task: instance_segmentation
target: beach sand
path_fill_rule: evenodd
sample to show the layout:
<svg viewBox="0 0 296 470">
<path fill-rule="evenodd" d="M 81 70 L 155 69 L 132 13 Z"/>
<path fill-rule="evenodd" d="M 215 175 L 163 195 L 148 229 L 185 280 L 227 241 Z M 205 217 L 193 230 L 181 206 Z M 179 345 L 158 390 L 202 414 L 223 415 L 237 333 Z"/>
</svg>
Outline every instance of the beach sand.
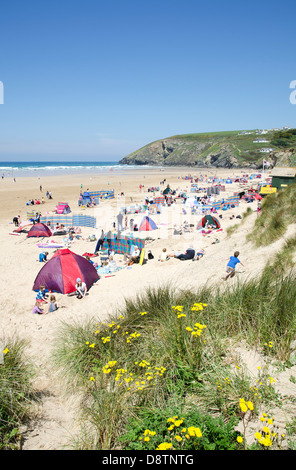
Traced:
<svg viewBox="0 0 296 470">
<path fill-rule="evenodd" d="M 125 299 L 142 292 L 145 288 L 169 283 L 178 289 L 187 288 L 195 289 L 203 284 L 222 283 L 228 257 L 237 249 L 240 253 L 239 257 L 245 266 L 237 268 L 237 275 L 229 282 L 236 282 L 260 274 L 267 260 L 282 246 L 284 238 L 267 247 L 256 249 L 246 239 L 246 235 L 252 229 L 256 216 L 257 203 L 241 202 L 238 207 L 225 211 L 221 220 L 222 231 L 212 232 L 206 236 L 198 235 L 196 230 L 180 236 L 173 236 L 173 225 L 185 221 L 196 225 L 202 216 L 182 213 L 183 205 L 177 204 L 163 208 L 162 214 L 150 215 L 160 229 L 152 232 L 138 233 L 142 237 L 149 237 L 146 243 L 146 250 L 152 250 L 154 260 L 149 260 L 142 266 L 136 265 L 118 270 L 112 278 L 104 276 L 91 288 L 87 297 L 82 300 L 57 294 L 57 301 L 67 306 L 47 315 L 35 315 L 31 313 L 37 295 L 32 289 L 35 278 L 41 268 L 38 258 L 40 250 L 36 244 L 41 241 L 34 238 L 28 239 L 24 233 L 18 236 L 9 234 L 15 228 L 12 222 L 13 217 L 19 215 L 24 222 L 28 208 L 53 213 L 59 201 L 68 202 L 73 213 L 80 213 L 96 216 L 98 229 L 82 228 L 82 240 L 75 240 L 69 248 L 77 254 L 94 251 L 96 243 L 87 240 L 90 235 L 100 233 L 100 229 L 108 230 L 121 207 L 144 202 L 148 187 L 158 186 L 163 190 L 168 183 L 172 189 L 190 190 L 190 181 L 181 178 L 187 175 L 216 175 L 224 178 L 243 175 L 244 170 L 203 170 L 180 168 L 169 168 L 162 171 L 157 168 L 127 169 L 120 171 L 112 171 L 96 174 L 64 175 L 17 178 L 15 183 L 11 177 L 0 181 L 1 204 L 0 213 L 1 252 L 0 256 L 1 270 L 1 290 L 0 339 L 5 345 L 5 339 L 16 337 L 28 341 L 27 353 L 38 369 L 38 379 L 35 385 L 42 397 L 36 422 L 26 429 L 24 450 L 53 450 L 64 448 L 75 431 L 75 400 L 65 399 L 61 393 L 60 384 L 55 380 L 50 361 L 53 341 L 62 323 L 84 323 L 89 317 L 104 321 L 124 304 Z M 85 191 L 115 189 L 115 199 L 101 202 L 97 208 L 79 209 L 77 202 L 82 184 Z M 205 249 L 205 255 L 200 261 L 180 261 L 173 258 L 164 262 L 157 261 L 163 248 L 167 248 L 168 253 L 185 249 L 191 245 Z M 295 385 L 287 378 L 277 381 L 282 393 L 286 390 L 296 395 Z M 243 188 L 238 182 L 226 186 L 226 191 L 215 197 L 220 200 Z M 259 358 L 245 355 L 248 367 L 255 373 Z M 44 196 L 45 204 L 27 207 L 26 201 Z M 254 212 L 243 221 L 235 217 L 244 213 L 249 206 Z M 237 230 L 228 238 L 226 231 L 228 227 L 240 223 Z M 128 215 L 140 223 L 144 214 Z M 117 266 L 123 266 L 122 255 L 116 255 Z M 52 191 L 53 200 L 46 199 L 46 190 Z M 60 241 L 62 237 L 52 236 L 51 240 Z M 165 185 L 159 184 L 165 178 Z M 143 189 L 138 188 L 140 184 L 144 185 Z M 49 253 L 49 259 L 54 250 Z"/>
</svg>

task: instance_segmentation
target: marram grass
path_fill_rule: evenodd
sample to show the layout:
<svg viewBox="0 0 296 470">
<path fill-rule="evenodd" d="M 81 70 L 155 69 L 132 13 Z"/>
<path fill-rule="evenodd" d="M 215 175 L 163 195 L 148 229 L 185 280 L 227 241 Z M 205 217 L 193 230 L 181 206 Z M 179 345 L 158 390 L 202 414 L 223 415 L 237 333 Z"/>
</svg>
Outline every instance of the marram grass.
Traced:
<svg viewBox="0 0 296 470">
<path fill-rule="evenodd" d="M 36 375 L 32 365 L 29 361 L 25 354 L 27 344 L 23 340 L 15 339 L 6 339 L 3 351 L 3 360 L 0 366 L 0 450 L 20 449 L 22 444 L 20 430 L 20 426 L 26 423 L 33 414 L 34 404 L 38 398 L 33 386 L 33 379 Z"/>
<path fill-rule="evenodd" d="M 205 287 L 194 292 L 190 290 L 177 291 L 170 286 L 148 289 L 133 300 L 127 299 L 121 310 L 104 321 L 92 321 L 85 325 L 64 325 L 56 341 L 53 359 L 69 388 L 78 388 L 85 396 L 82 411 L 84 432 L 83 443 L 77 447 L 107 449 L 120 447 L 120 436 L 124 433 L 131 418 L 139 419 L 144 409 L 160 409 L 166 406 L 177 406 L 181 409 L 194 402 L 203 411 L 228 419 L 236 413 L 235 409 L 240 396 L 254 400 L 255 394 L 251 393 L 249 379 L 237 370 L 231 372 L 224 359 L 230 354 L 232 342 L 244 340 L 249 345 L 279 360 L 289 360 L 290 345 L 296 334 L 296 315 L 295 311 L 296 291 L 295 274 L 291 273 L 285 277 L 265 272 L 261 277 L 240 283 L 223 286 L 223 290 L 218 287 Z M 262 381 L 260 396 L 271 401 L 276 399 L 276 394 L 271 393 L 270 383 Z"/>
</svg>

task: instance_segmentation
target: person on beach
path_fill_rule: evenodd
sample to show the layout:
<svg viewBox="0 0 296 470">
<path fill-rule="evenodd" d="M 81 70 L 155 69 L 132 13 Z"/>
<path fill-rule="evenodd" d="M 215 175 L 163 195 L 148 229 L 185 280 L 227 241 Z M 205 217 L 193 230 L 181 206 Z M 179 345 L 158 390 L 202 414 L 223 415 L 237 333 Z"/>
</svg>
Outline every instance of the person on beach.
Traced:
<svg viewBox="0 0 296 470">
<path fill-rule="evenodd" d="M 13 218 L 13 222 L 16 227 L 18 227 L 20 224 L 20 216 L 18 216 L 20 215 L 16 216 Z"/>
<path fill-rule="evenodd" d="M 85 297 L 85 296 L 87 292 L 87 288 L 85 283 L 79 278 L 77 278 L 76 281 L 75 290 L 76 288 L 76 297 L 80 299 Z"/>
<path fill-rule="evenodd" d="M 243 267 L 244 266 L 242 262 L 239 260 L 238 255 L 239 257 L 239 252 L 237 251 L 235 251 L 233 256 L 230 256 L 228 263 L 226 267 L 226 272 L 227 274 L 222 278 L 225 280 L 226 280 L 230 277 L 231 278 L 235 275 L 235 271 L 236 265 L 240 263 Z"/>
<path fill-rule="evenodd" d="M 159 261 L 163 262 L 169 259 L 169 254 L 168 256 L 166 248 L 163 248 L 162 252 L 159 258 Z"/>
<path fill-rule="evenodd" d="M 117 231 L 120 232 L 123 230 L 123 215 L 120 211 L 117 216 Z"/>
<path fill-rule="evenodd" d="M 205 250 L 204 249 L 200 249 L 202 250 L 199 250 L 196 254 L 194 258 L 194 260 L 198 260 L 202 258 L 205 254 Z"/>
<path fill-rule="evenodd" d="M 55 295 L 51 294 L 49 300 L 49 304 L 48 313 L 54 312 L 55 311 L 59 308 L 65 308 L 65 306 L 57 303 Z"/>
<path fill-rule="evenodd" d="M 194 258 L 195 254 L 195 250 L 191 247 L 190 247 L 183 253 L 177 253 L 169 255 L 171 257 L 178 258 L 176 259 L 183 260 L 189 260 Z"/>
<path fill-rule="evenodd" d="M 33 314 L 46 314 L 46 313 L 43 308 L 40 307 L 40 303 L 36 301 L 32 311 Z"/>
<path fill-rule="evenodd" d="M 140 253 L 141 255 L 140 248 L 139 250 L 138 246 L 135 246 L 131 254 L 130 255 L 126 253 L 124 255 L 124 262 L 129 266 L 130 266 L 135 263 L 138 263 L 140 258 Z"/>
<path fill-rule="evenodd" d="M 99 250 L 103 247 L 105 236 L 103 229 L 101 230 L 101 234 L 97 242 L 96 247 L 94 253 L 95 254 L 97 254 Z"/>
<path fill-rule="evenodd" d="M 45 285 L 44 287 L 43 285 L 39 287 L 39 291 L 37 292 L 36 299 L 37 302 L 43 302 L 47 303 L 47 295 L 45 291 Z"/>
<path fill-rule="evenodd" d="M 47 262 L 47 257 L 49 253 L 47 252 L 43 252 L 39 254 L 39 262 Z"/>
</svg>

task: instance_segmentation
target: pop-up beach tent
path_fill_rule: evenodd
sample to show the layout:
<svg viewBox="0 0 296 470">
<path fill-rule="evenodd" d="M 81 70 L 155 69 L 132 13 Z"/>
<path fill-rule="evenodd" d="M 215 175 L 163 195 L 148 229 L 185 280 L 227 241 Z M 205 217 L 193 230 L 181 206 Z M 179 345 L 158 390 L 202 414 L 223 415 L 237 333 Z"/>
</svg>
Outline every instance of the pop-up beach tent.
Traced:
<svg viewBox="0 0 296 470">
<path fill-rule="evenodd" d="M 57 207 L 56 209 L 56 213 L 59 214 L 67 214 L 71 213 L 71 210 L 68 204 L 69 203 L 59 202 Z"/>
<path fill-rule="evenodd" d="M 212 224 L 212 228 L 216 229 L 220 229 L 221 227 L 220 223 L 219 222 L 216 218 L 209 214 L 210 215 L 206 215 L 202 218 L 197 226 L 197 230 L 204 228 L 208 221 L 208 225 L 211 226 Z"/>
<path fill-rule="evenodd" d="M 157 225 L 155 223 L 150 217 L 146 216 L 142 219 L 140 226 L 139 227 L 139 231 L 146 231 L 155 230 L 157 229 Z"/>
<path fill-rule="evenodd" d="M 93 265 L 85 258 L 67 249 L 61 249 L 56 251 L 52 257 L 40 270 L 34 282 L 33 289 L 35 291 L 39 290 L 40 286 L 43 285 L 50 291 L 65 294 L 71 293 L 75 291 L 76 278 L 80 278 L 85 283 L 88 290 L 91 286 L 91 285 L 99 279 L 99 275 Z"/>
<path fill-rule="evenodd" d="M 32 226 L 27 235 L 27 237 L 49 237 L 53 234 L 52 233 L 49 227 L 46 225 L 42 223 L 36 223 L 36 224 Z"/>
</svg>

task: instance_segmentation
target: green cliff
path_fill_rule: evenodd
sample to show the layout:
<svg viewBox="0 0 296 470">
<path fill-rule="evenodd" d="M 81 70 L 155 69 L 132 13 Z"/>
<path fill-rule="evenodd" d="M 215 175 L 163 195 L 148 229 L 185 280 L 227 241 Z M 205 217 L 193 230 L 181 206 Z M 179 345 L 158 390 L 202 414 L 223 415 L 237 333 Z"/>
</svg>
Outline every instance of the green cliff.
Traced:
<svg viewBox="0 0 296 470">
<path fill-rule="evenodd" d="M 153 142 L 133 152 L 120 160 L 120 164 L 135 165 L 187 166 L 203 167 L 238 168 L 246 167 L 257 169 L 262 168 L 263 159 L 269 161 L 272 166 L 280 165 L 285 166 L 295 166 L 296 160 L 296 129 L 271 130 L 230 131 L 226 132 L 191 134 L 173 136 Z"/>
</svg>

